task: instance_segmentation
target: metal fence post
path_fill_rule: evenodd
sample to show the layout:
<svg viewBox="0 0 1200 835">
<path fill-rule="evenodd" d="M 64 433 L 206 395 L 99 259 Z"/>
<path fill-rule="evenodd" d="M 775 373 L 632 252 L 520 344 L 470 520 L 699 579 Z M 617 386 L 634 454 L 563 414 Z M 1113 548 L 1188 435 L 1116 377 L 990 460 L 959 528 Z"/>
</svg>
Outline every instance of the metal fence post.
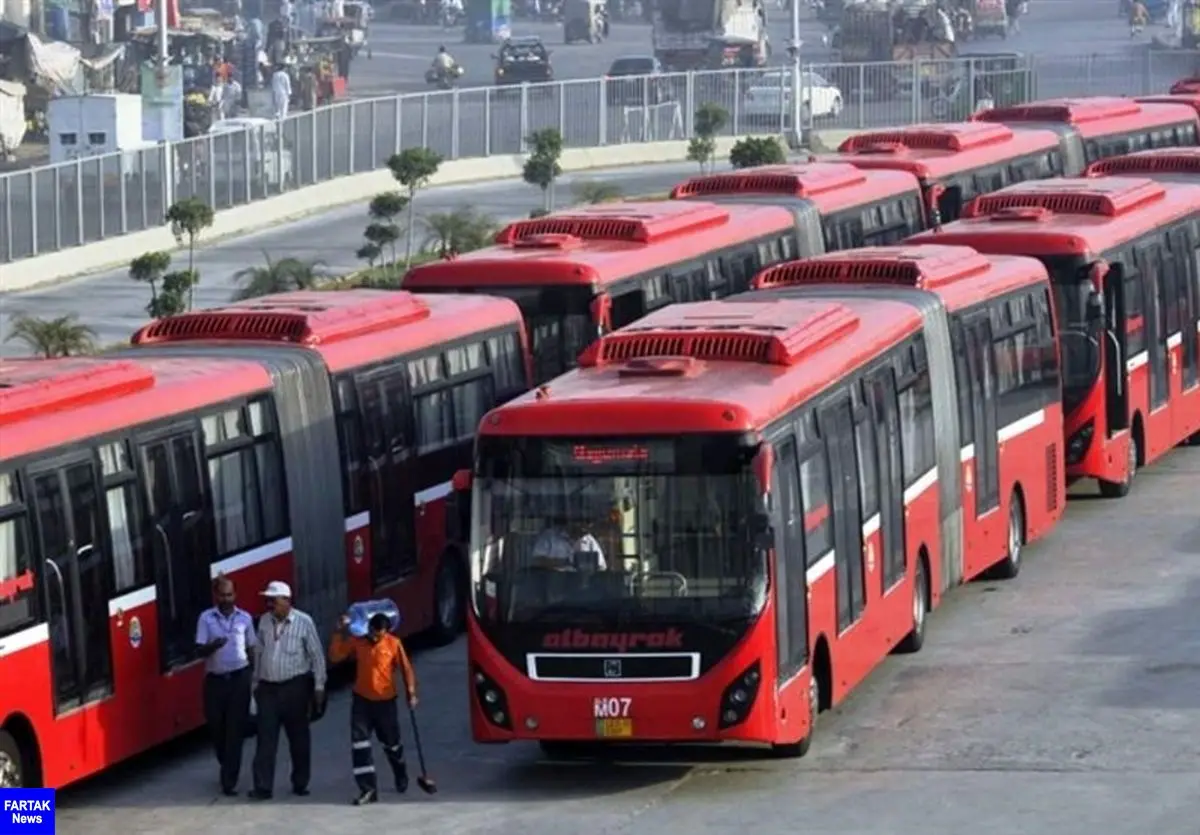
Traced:
<svg viewBox="0 0 1200 835">
<path fill-rule="evenodd" d="M 606 77 L 599 78 L 599 108 L 598 129 L 597 146 L 605 146 L 607 143 L 608 125 L 607 127 L 608 115 L 608 104 L 607 87 L 608 81 Z"/>
<path fill-rule="evenodd" d="M 686 129 L 685 134 L 687 138 L 691 138 L 694 133 L 694 125 L 696 106 L 695 75 L 695 71 L 688 71 L 685 77 L 685 125 Z"/>
<path fill-rule="evenodd" d="M 483 156 L 486 157 L 491 156 L 491 136 L 492 132 L 491 121 L 491 88 L 485 88 L 484 93 L 484 133 Z"/>
<path fill-rule="evenodd" d="M 911 81 L 911 108 L 910 121 L 918 124 L 921 120 L 922 109 L 921 104 L 921 69 L 922 63 L 919 58 L 913 60 L 910 65 Z"/>
<path fill-rule="evenodd" d="M 402 95 L 394 96 L 395 106 L 395 117 L 394 122 L 395 134 L 394 147 L 391 153 L 398 154 L 402 150 L 403 144 L 403 106 L 406 97 Z"/>
<path fill-rule="evenodd" d="M 329 169 L 330 179 L 336 176 L 335 171 L 336 171 L 337 149 L 335 139 L 336 134 L 335 115 L 337 105 L 330 105 L 325 108 L 328 115 L 327 123 L 328 127 L 329 165 Z M 353 124 L 348 132 L 351 143 L 353 142 Z"/>
<path fill-rule="evenodd" d="M 379 161 L 378 150 L 378 139 L 377 130 L 378 126 L 377 99 L 371 99 L 369 108 L 370 142 L 370 151 L 369 170 L 373 170 L 377 166 Z"/>
<path fill-rule="evenodd" d="M 5 227 L 4 231 L 6 244 L 4 262 L 15 261 L 14 254 L 16 248 L 14 238 L 14 227 L 12 213 L 12 199 L 11 194 L 13 177 L 3 177 L 4 195 L 4 213 Z"/>
<path fill-rule="evenodd" d="M 29 192 L 31 196 L 30 211 L 30 228 L 31 232 L 30 249 L 31 256 L 39 253 L 38 240 L 38 195 L 36 171 L 31 169 L 28 173 L 29 179 Z M 54 209 L 56 232 L 56 245 L 59 244 L 60 236 L 57 230 L 59 213 L 58 202 L 57 178 L 55 184 L 56 188 L 52 203 Z"/>
<path fill-rule="evenodd" d="M 426 92 L 422 97 L 421 142 L 421 146 L 428 149 L 429 143 L 430 100 L 430 95 Z"/>
<path fill-rule="evenodd" d="M 526 139 L 529 133 L 528 128 L 528 97 L 529 85 L 526 83 L 522 83 L 520 89 L 519 120 L 520 133 L 519 148 L 520 152 L 524 152 L 526 148 Z"/>
<path fill-rule="evenodd" d="M 80 158 L 75 161 L 75 171 L 76 177 L 75 181 L 76 191 L 75 197 L 76 209 L 76 243 L 81 245 L 85 242 L 84 226 L 83 173 L 83 162 Z"/>
<path fill-rule="evenodd" d="M 558 113 L 558 130 L 561 137 L 566 137 L 566 109 L 567 81 L 559 81 L 559 93 L 558 100 L 559 104 Z"/>
<path fill-rule="evenodd" d="M 461 118 L 460 101 L 460 90 L 456 87 L 452 89 L 451 98 L 451 112 L 450 119 L 451 123 L 450 150 L 450 159 L 458 159 L 460 154 L 460 122 Z"/>
</svg>

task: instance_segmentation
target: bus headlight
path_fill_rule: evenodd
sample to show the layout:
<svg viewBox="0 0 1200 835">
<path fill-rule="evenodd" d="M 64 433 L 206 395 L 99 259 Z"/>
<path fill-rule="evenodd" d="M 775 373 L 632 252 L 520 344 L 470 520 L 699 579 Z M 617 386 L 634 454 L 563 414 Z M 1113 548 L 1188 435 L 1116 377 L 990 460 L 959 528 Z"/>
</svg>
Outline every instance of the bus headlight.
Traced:
<svg viewBox="0 0 1200 835">
<path fill-rule="evenodd" d="M 475 667 L 472 673 L 472 684 L 476 698 L 485 717 L 493 724 L 505 730 L 512 730 L 512 721 L 505 694 L 498 684 L 479 668 Z"/>
<path fill-rule="evenodd" d="M 1087 453 L 1094 436 L 1094 419 L 1089 419 L 1084 425 L 1071 436 L 1067 443 L 1065 453 L 1065 463 L 1070 466 L 1079 463 Z"/>
<path fill-rule="evenodd" d="M 719 723 L 720 730 L 730 728 L 744 721 L 755 703 L 761 681 L 761 666 L 759 661 L 756 661 L 747 668 L 724 690 L 721 700 Z"/>
</svg>

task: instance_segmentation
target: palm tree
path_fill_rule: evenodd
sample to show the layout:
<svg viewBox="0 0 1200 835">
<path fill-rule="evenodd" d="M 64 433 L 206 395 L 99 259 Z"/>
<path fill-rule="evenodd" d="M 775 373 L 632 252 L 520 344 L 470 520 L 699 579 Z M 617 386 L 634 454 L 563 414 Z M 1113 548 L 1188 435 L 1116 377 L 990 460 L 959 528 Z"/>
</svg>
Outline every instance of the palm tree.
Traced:
<svg viewBox="0 0 1200 835">
<path fill-rule="evenodd" d="M 583 180 L 575 183 L 572 188 L 573 195 L 577 203 L 596 204 L 611 202 L 621 199 L 623 194 L 621 188 L 613 184 L 591 180 Z"/>
<path fill-rule="evenodd" d="M 53 358 L 92 353 L 95 349 L 95 332 L 88 326 L 77 322 L 77 314 L 70 314 L 50 319 L 43 319 L 32 316 L 22 315 L 13 320 L 10 332 L 5 341 L 19 340 L 25 344 L 31 352 L 45 358 Z"/>
<path fill-rule="evenodd" d="M 274 261 L 264 252 L 265 265 L 242 269 L 234 275 L 234 282 L 242 286 L 233 295 L 233 301 L 241 301 L 289 291 L 313 289 L 322 278 L 319 268 L 325 265 L 319 261 L 306 261 L 289 257 Z"/>
<path fill-rule="evenodd" d="M 470 207 L 463 206 L 448 212 L 432 213 L 421 218 L 426 234 L 422 247 L 444 256 L 450 253 L 466 252 L 482 248 L 491 244 L 498 227 L 491 218 L 480 214 Z"/>
</svg>

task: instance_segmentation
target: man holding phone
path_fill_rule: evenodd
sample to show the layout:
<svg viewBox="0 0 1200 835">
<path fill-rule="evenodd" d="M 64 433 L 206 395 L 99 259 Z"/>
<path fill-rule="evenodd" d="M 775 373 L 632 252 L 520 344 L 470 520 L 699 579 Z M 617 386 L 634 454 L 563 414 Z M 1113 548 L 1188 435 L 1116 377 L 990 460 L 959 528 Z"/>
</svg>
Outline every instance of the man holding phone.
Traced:
<svg viewBox="0 0 1200 835">
<path fill-rule="evenodd" d="M 250 708 L 252 676 L 252 653 L 258 647 L 254 623 L 248 612 L 236 606 L 236 589 L 231 579 L 220 575 L 213 583 L 215 606 L 204 611 L 198 618 L 195 641 L 199 655 L 207 660 L 203 694 L 204 711 L 220 773 L 221 791 L 228 796 L 236 795 L 242 760 L 243 739 Z"/>
</svg>

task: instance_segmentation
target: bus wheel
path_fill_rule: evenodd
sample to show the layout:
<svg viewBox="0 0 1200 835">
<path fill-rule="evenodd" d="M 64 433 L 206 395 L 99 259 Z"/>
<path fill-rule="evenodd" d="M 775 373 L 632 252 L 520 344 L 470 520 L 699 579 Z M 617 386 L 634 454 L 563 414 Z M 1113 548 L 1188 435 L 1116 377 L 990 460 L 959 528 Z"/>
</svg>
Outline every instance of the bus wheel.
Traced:
<svg viewBox="0 0 1200 835">
<path fill-rule="evenodd" d="M 1126 477 L 1120 482 L 1111 482 L 1100 480 L 1099 485 L 1101 495 L 1106 498 L 1122 498 L 1127 496 L 1137 475 L 1140 457 L 1139 448 L 1138 434 L 1133 430 L 1128 448 Z"/>
<path fill-rule="evenodd" d="M 912 622 L 912 629 L 896 649 L 903 653 L 916 653 L 922 648 L 925 635 L 926 624 L 929 605 L 927 575 L 924 557 L 918 557 L 918 563 L 913 583 Z"/>
<path fill-rule="evenodd" d="M 0 731 L 0 789 L 9 789 L 25 787 L 25 776 L 26 768 L 22 751 L 15 738 L 6 731 Z"/>
<path fill-rule="evenodd" d="M 1005 560 L 997 565 L 994 574 L 999 579 L 1013 579 L 1019 574 L 1026 535 L 1025 525 L 1024 510 L 1020 493 L 1014 491 L 1010 498 L 1010 507 L 1008 527 L 1008 552 Z"/>
<path fill-rule="evenodd" d="M 464 603 L 456 554 L 452 551 L 447 551 L 441 559 L 434 584 L 433 607 L 433 623 L 430 631 L 434 643 L 439 646 L 448 644 L 454 640 L 460 632 L 464 618 Z"/>
</svg>

